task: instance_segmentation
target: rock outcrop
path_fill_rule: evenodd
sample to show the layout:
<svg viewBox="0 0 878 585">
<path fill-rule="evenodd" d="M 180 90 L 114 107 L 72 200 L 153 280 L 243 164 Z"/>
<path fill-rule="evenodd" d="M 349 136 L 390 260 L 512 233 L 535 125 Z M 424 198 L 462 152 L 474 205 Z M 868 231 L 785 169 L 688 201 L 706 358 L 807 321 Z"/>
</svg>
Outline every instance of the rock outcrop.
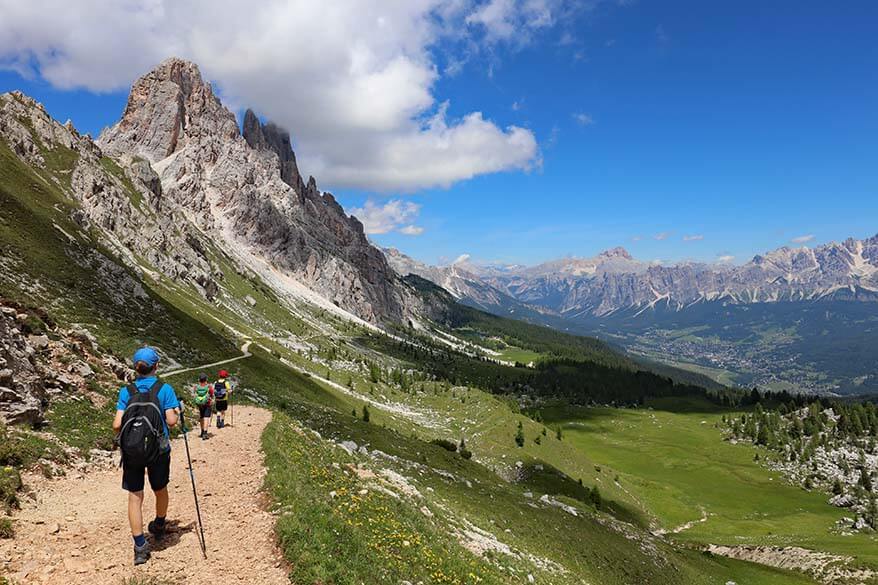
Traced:
<svg viewBox="0 0 878 585">
<path fill-rule="evenodd" d="M 43 345 L 41 339 L 32 344 L 21 330 L 22 324 L 27 320 L 27 314 L 19 313 L 14 307 L 2 306 L 0 310 L 0 364 L 0 417 L 7 423 L 21 423 L 36 424 L 42 421 L 44 410 L 48 403 L 46 392 L 42 381 L 45 371 L 41 368 L 36 356 L 37 352 L 44 350 L 48 345 L 48 338 Z"/>
<path fill-rule="evenodd" d="M 367 241 L 361 222 L 347 215 L 331 194 L 319 192 L 315 179 L 302 181 L 290 143 L 289 134 L 271 123 L 263 125 L 251 111 L 245 116 L 244 135 L 239 130 L 233 114 L 221 104 L 208 83 L 203 80 L 196 65 L 179 59 L 168 59 L 134 84 L 121 121 L 103 132 L 98 142 L 101 150 L 128 165 L 139 156 L 145 158 L 160 179 L 160 196 L 139 170 L 136 174 L 161 205 L 178 210 L 201 231 L 210 235 L 223 248 L 245 253 L 280 269 L 339 306 L 371 322 L 400 321 L 412 310 L 412 296 L 388 265 L 382 253 Z"/>
<path fill-rule="evenodd" d="M 114 356 L 101 350 L 92 334 L 80 326 L 67 330 L 57 327 L 44 313 L 3 299 L 0 303 L 0 421 L 9 424 L 26 424 L 36 426 L 43 422 L 47 408 L 58 395 L 74 392 L 82 396 L 88 394 L 90 381 L 98 381 L 98 376 L 91 364 L 100 364 L 102 371 L 101 383 L 117 383 L 133 373 L 124 363 Z"/>
<path fill-rule="evenodd" d="M 206 297 L 211 297 L 217 290 L 216 279 L 222 275 L 199 246 L 193 244 L 201 237 L 196 229 L 186 222 L 179 209 L 165 203 L 157 177 L 145 159 L 137 155 L 125 154 L 117 162 L 105 156 L 89 137 L 80 135 L 70 124 L 62 125 L 50 117 L 41 104 L 18 92 L 0 95 L 0 139 L 26 163 L 53 176 L 58 190 L 77 201 L 78 206 L 72 217 L 83 228 L 97 228 L 103 232 L 105 244 L 126 260 L 131 268 L 144 272 L 157 271 L 175 280 L 191 283 Z M 68 161 L 65 165 L 54 167 L 49 163 L 62 159 Z"/>
</svg>

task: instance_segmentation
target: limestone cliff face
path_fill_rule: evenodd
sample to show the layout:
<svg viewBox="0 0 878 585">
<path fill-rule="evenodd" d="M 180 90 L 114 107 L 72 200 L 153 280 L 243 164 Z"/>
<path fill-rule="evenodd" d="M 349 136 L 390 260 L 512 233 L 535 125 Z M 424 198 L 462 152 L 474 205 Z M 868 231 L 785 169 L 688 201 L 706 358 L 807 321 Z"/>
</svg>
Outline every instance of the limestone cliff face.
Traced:
<svg viewBox="0 0 878 585">
<path fill-rule="evenodd" d="M 119 162 L 130 166 L 126 174 L 118 163 L 106 157 L 88 136 L 81 136 L 70 123 L 63 125 L 51 118 L 41 104 L 18 92 L 0 95 L 0 140 L 26 163 L 37 169 L 50 169 L 53 160 L 62 159 L 69 162 L 58 172 L 66 181 L 53 178 L 59 190 L 76 201 L 77 207 L 73 213 L 73 219 L 84 228 L 97 228 L 103 236 L 104 243 L 136 270 L 146 272 L 141 265 L 142 261 L 169 278 L 193 285 L 208 299 L 217 292 L 217 278 L 222 276 L 198 244 L 199 232 L 186 221 L 182 211 L 165 202 L 157 176 L 145 160 L 127 154 Z"/>
<path fill-rule="evenodd" d="M 334 303 L 368 321 L 403 320 L 413 309 L 410 292 L 388 265 L 382 253 L 369 243 L 358 220 L 347 215 L 331 194 L 320 192 L 313 177 L 306 183 L 299 174 L 288 133 L 272 124 L 263 125 L 251 111 L 245 116 L 244 135 L 239 131 L 234 115 L 222 105 L 209 84 L 204 81 L 196 65 L 179 59 L 169 59 L 135 82 L 121 120 L 103 132 L 97 143 L 102 151 L 128 165 L 142 156 L 150 168 L 158 174 L 162 202 L 184 214 L 200 231 L 217 240 L 220 245 L 249 251 L 285 272 Z"/>
</svg>

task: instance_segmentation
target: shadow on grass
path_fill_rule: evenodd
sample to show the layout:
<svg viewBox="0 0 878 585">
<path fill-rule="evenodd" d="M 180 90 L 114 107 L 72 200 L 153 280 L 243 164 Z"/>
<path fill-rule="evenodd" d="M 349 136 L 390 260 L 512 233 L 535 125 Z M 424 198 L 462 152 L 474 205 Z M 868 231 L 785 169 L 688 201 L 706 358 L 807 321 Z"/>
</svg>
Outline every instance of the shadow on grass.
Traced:
<svg viewBox="0 0 878 585">
<path fill-rule="evenodd" d="M 537 494 L 547 494 L 555 496 L 562 496 L 576 501 L 587 507 L 596 508 L 608 513 L 621 520 L 626 521 L 644 528 L 648 528 L 648 519 L 638 510 L 624 503 L 613 500 L 604 500 L 596 503 L 590 486 L 581 483 L 555 467 L 542 461 L 533 461 L 523 466 L 518 484 Z"/>
</svg>

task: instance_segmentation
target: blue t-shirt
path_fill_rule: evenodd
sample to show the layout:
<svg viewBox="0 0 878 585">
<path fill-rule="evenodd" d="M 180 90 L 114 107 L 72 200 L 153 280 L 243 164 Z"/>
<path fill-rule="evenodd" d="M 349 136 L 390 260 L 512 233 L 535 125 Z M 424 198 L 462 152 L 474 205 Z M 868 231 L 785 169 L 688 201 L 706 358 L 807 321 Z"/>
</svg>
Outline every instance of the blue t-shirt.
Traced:
<svg viewBox="0 0 878 585">
<path fill-rule="evenodd" d="M 181 405 L 174 390 L 169 384 L 165 383 L 158 392 L 158 400 L 163 414 L 166 410 L 177 408 Z M 140 392 L 148 393 L 156 381 L 157 377 L 153 377 L 138 378 L 134 383 Z M 128 386 L 124 386 L 120 389 L 116 409 L 124 411 L 128 405 L 130 397 Z M 162 416 L 164 435 L 169 438 L 169 430 L 163 416 Z"/>
</svg>

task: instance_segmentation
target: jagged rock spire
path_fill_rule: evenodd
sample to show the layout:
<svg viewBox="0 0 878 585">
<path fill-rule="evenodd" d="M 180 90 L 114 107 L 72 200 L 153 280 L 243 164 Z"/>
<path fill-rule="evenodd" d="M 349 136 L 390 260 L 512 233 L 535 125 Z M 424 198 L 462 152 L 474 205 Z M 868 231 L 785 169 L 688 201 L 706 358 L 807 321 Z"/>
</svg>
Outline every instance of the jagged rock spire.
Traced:
<svg viewBox="0 0 878 585">
<path fill-rule="evenodd" d="M 243 136 L 251 148 L 258 150 L 267 150 L 273 152 L 278 156 L 282 180 L 296 190 L 300 197 L 303 197 L 307 188 L 299 172 L 294 152 L 292 148 L 289 132 L 271 122 L 262 124 L 256 114 L 249 107 L 245 113 L 243 123 Z"/>
<path fill-rule="evenodd" d="M 105 130 L 99 139 L 100 147 L 109 154 L 116 155 L 125 153 L 144 156 L 153 163 L 165 158 L 183 147 L 192 138 L 209 134 L 224 136 L 231 138 L 240 134 L 233 114 L 223 106 L 208 83 L 204 81 L 196 64 L 177 58 L 169 58 L 134 83 L 121 119 L 116 125 Z"/>
</svg>

